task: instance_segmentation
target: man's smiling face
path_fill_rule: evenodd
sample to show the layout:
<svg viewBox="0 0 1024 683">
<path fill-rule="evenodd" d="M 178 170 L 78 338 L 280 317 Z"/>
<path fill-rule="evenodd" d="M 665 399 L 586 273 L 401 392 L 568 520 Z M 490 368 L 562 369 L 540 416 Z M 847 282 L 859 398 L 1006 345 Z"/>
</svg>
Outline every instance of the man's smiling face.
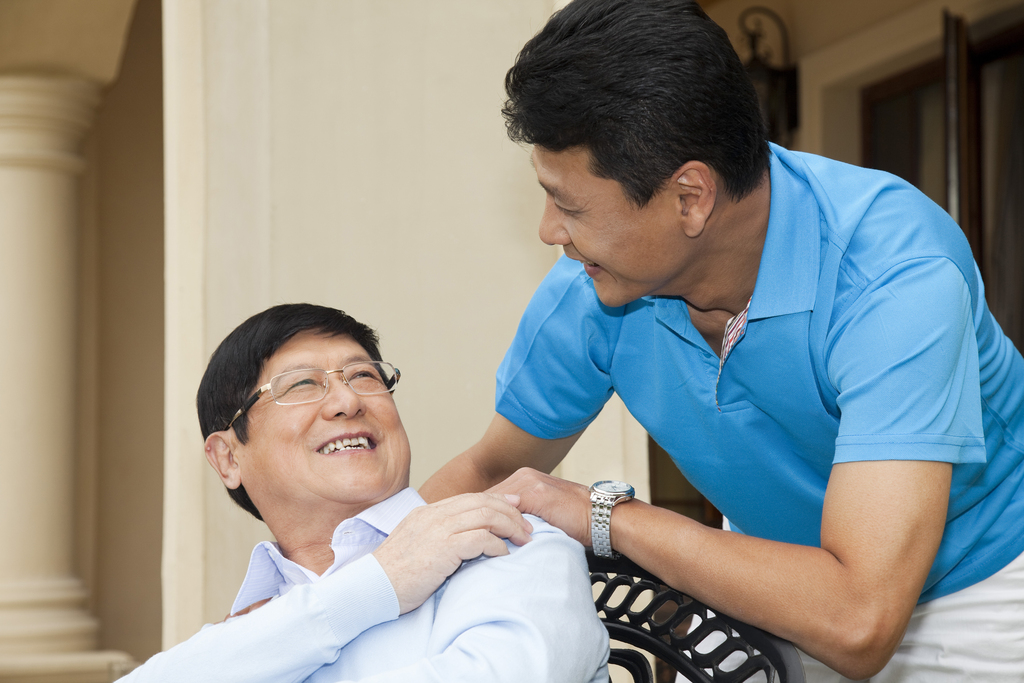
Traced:
<svg viewBox="0 0 1024 683">
<path fill-rule="evenodd" d="M 591 172 L 591 157 L 588 150 L 577 148 L 554 152 L 535 145 L 532 157 L 538 180 L 547 193 L 546 203 L 539 229 L 539 236 L 546 244 L 560 245 L 568 257 L 582 262 L 587 273 L 593 280 L 597 295 L 606 306 L 620 306 L 647 295 L 682 295 L 690 251 L 684 234 L 680 227 L 678 203 L 671 181 L 657 193 L 645 207 L 637 208 L 629 202 L 617 181 L 598 177 Z"/>
<path fill-rule="evenodd" d="M 320 401 L 295 405 L 277 405 L 267 392 L 249 412 L 248 442 L 242 445 L 232 433 L 232 452 L 237 463 L 239 479 L 264 517 L 327 514 L 341 510 L 349 518 L 409 486 L 410 444 L 391 394 L 356 395 L 342 380 L 339 372 L 330 376 L 327 395 Z M 372 360 L 366 351 L 349 336 L 328 336 L 303 331 L 290 339 L 265 363 L 257 385 L 261 386 L 280 373 L 303 368 L 339 369 L 354 362 Z"/>
</svg>

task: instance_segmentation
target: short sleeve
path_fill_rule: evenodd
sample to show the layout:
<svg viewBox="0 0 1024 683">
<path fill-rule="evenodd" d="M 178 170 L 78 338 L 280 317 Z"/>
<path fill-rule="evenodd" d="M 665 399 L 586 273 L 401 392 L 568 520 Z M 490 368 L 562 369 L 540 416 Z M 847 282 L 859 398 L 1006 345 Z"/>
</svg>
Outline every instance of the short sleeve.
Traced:
<svg viewBox="0 0 1024 683">
<path fill-rule="evenodd" d="M 960 270 L 946 258 L 921 258 L 902 262 L 866 285 L 860 294 L 835 323 L 828 343 L 828 374 L 838 393 L 837 403 L 841 414 L 834 462 L 877 460 L 929 460 L 955 463 L 984 462 L 986 457 L 982 420 L 977 346 L 969 287 Z"/>
<path fill-rule="evenodd" d="M 613 391 L 608 369 L 621 326 L 623 308 L 609 308 L 600 303 L 591 281 L 583 272 L 579 263 L 562 256 L 536 291 L 521 319 L 516 335 L 497 372 L 496 383 L 496 411 L 528 433 L 541 438 L 553 439 L 571 435 L 583 430 L 597 415 Z"/>
</svg>

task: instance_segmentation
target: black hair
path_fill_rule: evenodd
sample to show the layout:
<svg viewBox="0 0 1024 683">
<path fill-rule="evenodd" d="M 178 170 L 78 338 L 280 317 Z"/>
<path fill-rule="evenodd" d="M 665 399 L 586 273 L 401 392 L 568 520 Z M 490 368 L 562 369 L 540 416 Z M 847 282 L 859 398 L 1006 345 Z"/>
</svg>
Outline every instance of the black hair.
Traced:
<svg viewBox="0 0 1024 683">
<path fill-rule="evenodd" d="M 378 337 L 374 330 L 337 309 L 310 304 L 282 304 L 270 308 L 249 318 L 230 333 L 213 353 L 200 384 L 197 396 L 197 411 L 204 441 L 212 432 L 224 430 L 236 412 L 255 391 L 264 365 L 289 339 L 302 332 L 311 332 L 328 336 L 349 336 L 364 349 L 373 360 L 381 361 Z M 237 504 L 262 521 L 262 517 L 243 486 L 239 485 L 236 489 L 228 489 L 228 493 Z M 244 413 L 232 425 L 238 440 L 247 443 L 248 413 Z"/>
<path fill-rule="evenodd" d="M 556 152 L 576 147 L 589 150 L 593 174 L 619 182 L 631 204 L 643 208 L 678 168 L 692 160 L 702 161 L 722 177 L 727 195 L 739 200 L 758 186 L 769 166 L 767 132 L 754 87 L 726 34 L 693 0 L 576 0 L 554 14 L 538 34 L 525 44 L 504 82 L 508 98 L 502 110 L 510 139 Z"/>
</svg>

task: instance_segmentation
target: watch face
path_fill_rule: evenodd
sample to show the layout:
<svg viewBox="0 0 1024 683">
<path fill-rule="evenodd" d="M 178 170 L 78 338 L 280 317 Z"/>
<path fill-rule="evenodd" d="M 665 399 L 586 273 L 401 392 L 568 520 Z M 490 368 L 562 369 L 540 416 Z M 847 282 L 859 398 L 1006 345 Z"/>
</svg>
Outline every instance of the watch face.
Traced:
<svg viewBox="0 0 1024 683">
<path fill-rule="evenodd" d="M 624 482 L 618 481 L 602 481 L 594 484 L 594 489 L 602 493 L 611 494 L 617 494 L 624 493 L 633 494 L 633 487 Z"/>
</svg>

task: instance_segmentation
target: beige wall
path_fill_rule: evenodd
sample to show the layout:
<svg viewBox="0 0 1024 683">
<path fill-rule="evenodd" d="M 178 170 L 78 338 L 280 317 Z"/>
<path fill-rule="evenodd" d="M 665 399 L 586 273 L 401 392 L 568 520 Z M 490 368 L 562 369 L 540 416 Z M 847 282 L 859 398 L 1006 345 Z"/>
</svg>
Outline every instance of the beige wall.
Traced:
<svg viewBox="0 0 1024 683">
<path fill-rule="evenodd" d="M 525 151 L 507 141 L 500 113 L 503 77 L 519 48 L 545 22 L 551 1 L 393 3 L 242 0 L 168 2 L 164 10 L 167 147 L 167 469 L 164 568 L 165 644 L 187 637 L 206 620 L 223 618 L 242 577 L 252 545 L 268 533 L 233 505 L 205 463 L 191 402 L 207 358 L 222 338 L 246 317 L 276 302 L 311 301 L 341 308 L 380 330 L 385 355 L 404 371 L 397 397 L 413 447 L 413 486 L 480 437 L 493 414 L 494 374 L 531 294 L 558 254 L 535 237 L 543 199 Z M 646 441 L 619 403 L 578 447 L 563 473 L 590 482 L 596 471 L 646 480 Z"/>
<path fill-rule="evenodd" d="M 61 74 L 80 77 L 102 84 L 108 84 L 116 78 L 124 45 L 124 39 L 135 0 L 22 0 L 3 0 L 0 4 L 0 72 Z"/>
<path fill-rule="evenodd" d="M 96 460 L 95 517 L 96 525 L 92 590 L 95 615 L 100 619 L 100 647 L 125 651 L 142 661 L 161 647 L 160 563 L 163 493 L 163 173 L 161 101 L 160 0 L 140 0 L 136 7 L 118 79 L 104 94 L 88 144 L 90 176 L 86 199 L 93 204 L 95 226 L 83 269 L 95 286 L 95 366 L 94 375 Z"/>
</svg>

